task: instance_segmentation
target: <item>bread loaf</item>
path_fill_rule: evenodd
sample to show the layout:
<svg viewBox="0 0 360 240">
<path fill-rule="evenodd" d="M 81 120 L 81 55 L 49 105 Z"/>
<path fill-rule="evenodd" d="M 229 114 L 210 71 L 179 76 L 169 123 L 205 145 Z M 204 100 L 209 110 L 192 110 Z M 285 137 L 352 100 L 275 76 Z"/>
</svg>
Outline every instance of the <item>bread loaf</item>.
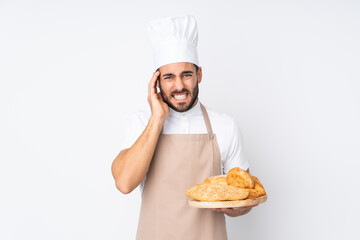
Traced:
<svg viewBox="0 0 360 240">
<path fill-rule="evenodd" d="M 186 196 L 188 196 L 200 201 L 206 201 L 211 202 L 215 201 L 238 200 L 244 199 L 247 198 L 248 194 L 249 194 L 247 190 L 232 186 L 225 185 L 221 184 L 207 183 L 203 183 L 192 187 L 186 191 Z"/>
</svg>

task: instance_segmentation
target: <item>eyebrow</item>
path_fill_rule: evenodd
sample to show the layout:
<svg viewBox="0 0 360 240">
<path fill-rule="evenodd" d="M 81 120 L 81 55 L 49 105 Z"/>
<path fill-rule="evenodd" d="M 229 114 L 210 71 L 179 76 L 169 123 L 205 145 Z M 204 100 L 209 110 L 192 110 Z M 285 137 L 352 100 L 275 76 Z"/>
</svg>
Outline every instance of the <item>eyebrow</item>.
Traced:
<svg viewBox="0 0 360 240">
<path fill-rule="evenodd" d="M 175 75 L 171 73 L 167 73 L 162 75 L 164 77 L 169 76 L 173 76 Z M 193 71 L 184 71 L 180 73 L 182 74 L 186 74 L 190 73 L 193 74 Z"/>
</svg>

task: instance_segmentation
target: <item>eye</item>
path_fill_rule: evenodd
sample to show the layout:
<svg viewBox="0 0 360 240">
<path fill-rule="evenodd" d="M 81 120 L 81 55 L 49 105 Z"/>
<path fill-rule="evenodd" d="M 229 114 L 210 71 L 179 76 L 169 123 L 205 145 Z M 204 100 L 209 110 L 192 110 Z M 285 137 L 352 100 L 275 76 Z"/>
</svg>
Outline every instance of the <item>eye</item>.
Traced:
<svg viewBox="0 0 360 240">
<path fill-rule="evenodd" d="M 171 79 L 172 77 L 173 76 L 168 76 L 163 79 Z"/>
<path fill-rule="evenodd" d="M 185 74 L 182 76 L 187 77 L 191 77 L 193 75 L 189 74 Z"/>
</svg>

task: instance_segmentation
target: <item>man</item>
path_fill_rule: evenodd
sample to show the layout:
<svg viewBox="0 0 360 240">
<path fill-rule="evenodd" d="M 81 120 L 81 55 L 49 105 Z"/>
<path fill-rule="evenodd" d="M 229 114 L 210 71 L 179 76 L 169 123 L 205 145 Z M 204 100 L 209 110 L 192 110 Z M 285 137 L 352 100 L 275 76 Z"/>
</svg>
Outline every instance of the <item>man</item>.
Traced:
<svg viewBox="0 0 360 240">
<path fill-rule="evenodd" d="M 155 71 L 148 85 L 148 100 L 151 112 L 141 112 L 129 118 L 123 133 L 124 139 L 121 151 L 114 161 L 112 167 L 112 172 L 118 189 L 125 194 L 129 193 L 139 186 L 142 192 L 142 202 L 137 235 L 137 239 L 195 239 L 218 240 L 227 239 L 224 213 L 233 217 L 245 214 L 250 211 L 250 207 L 226 209 L 198 209 L 189 207 L 185 192 L 189 187 L 202 182 L 205 178 L 215 175 L 226 174 L 228 170 L 234 167 L 239 167 L 248 171 L 248 163 L 243 157 L 241 143 L 240 130 L 232 118 L 205 108 L 199 101 L 198 96 L 199 89 L 198 85 L 202 80 L 202 69 L 199 65 L 196 48 L 197 42 L 197 33 L 196 20 L 191 16 L 187 15 L 179 17 L 174 17 L 153 21 L 149 26 L 150 34 L 154 44 Z M 161 88 L 159 93 L 156 88 Z"/>
</svg>

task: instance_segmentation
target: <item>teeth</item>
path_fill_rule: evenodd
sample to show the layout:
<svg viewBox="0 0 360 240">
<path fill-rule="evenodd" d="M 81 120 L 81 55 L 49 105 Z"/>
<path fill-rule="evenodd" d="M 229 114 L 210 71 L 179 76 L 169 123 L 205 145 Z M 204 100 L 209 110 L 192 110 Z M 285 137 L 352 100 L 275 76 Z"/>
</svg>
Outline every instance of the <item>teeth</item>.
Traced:
<svg viewBox="0 0 360 240">
<path fill-rule="evenodd" d="M 182 95 L 174 95 L 174 98 L 178 100 L 185 99 L 187 95 L 188 94 L 184 94 Z"/>
</svg>

